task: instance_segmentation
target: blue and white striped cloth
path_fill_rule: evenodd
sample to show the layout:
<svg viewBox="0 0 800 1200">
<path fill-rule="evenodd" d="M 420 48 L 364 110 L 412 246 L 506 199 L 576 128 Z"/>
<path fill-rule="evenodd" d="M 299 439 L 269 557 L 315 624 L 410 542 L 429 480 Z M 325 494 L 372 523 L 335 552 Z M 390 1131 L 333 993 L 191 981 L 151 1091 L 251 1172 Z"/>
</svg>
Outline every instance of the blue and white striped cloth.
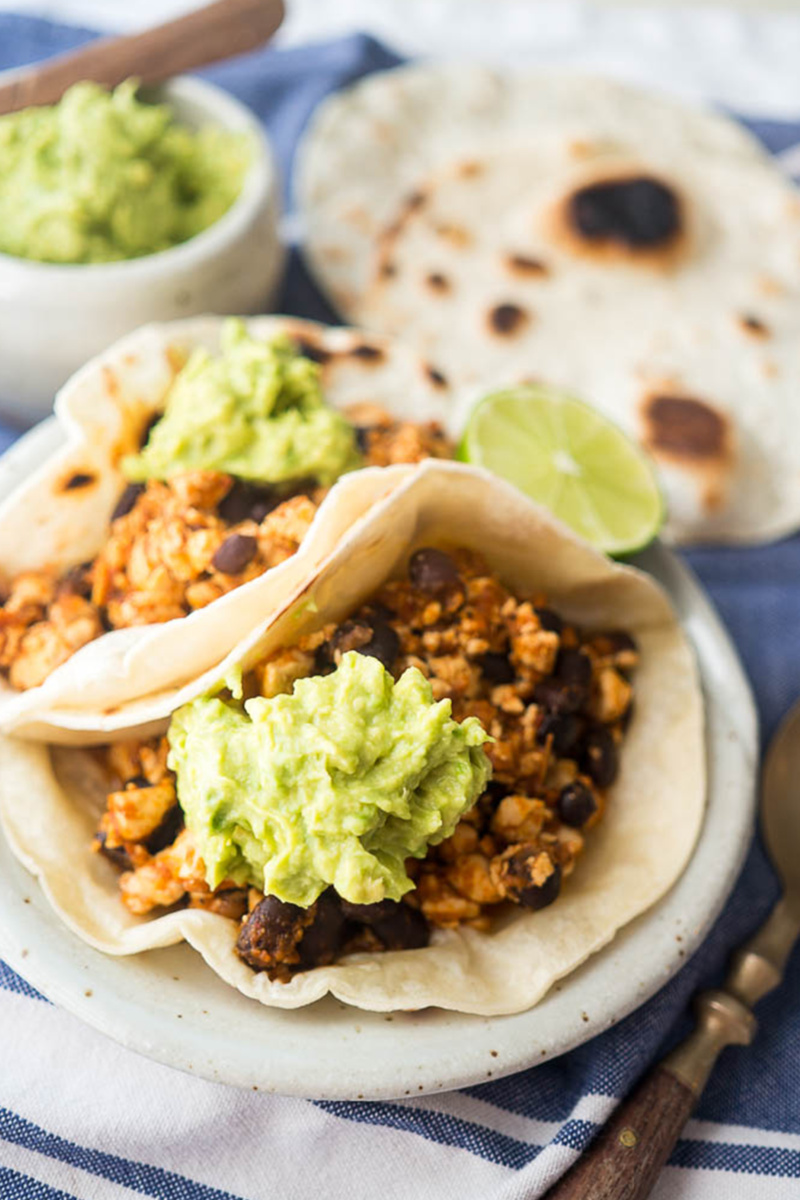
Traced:
<svg viewBox="0 0 800 1200">
<path fill-rule="evenodd" d="M 45 1000 L 0 962 L 0 1200 L 123 1200 L 137 1196 L 176 1200 L 305 1200 L 313 1195 L 333 1200 L 520 1200 L 538 1195 L 562 1172 L 645 1068 L 687 1029 L 686 1003 L 695 989 L 718 981 L 728 954 L 764 917 L 777 888 L 760 846 L 754 845 L 734 896 L 701 951 L 659 995 L 617 1027 L 566 1057 L 515 1076 L 442 1096 L 387 1103 L 315 1103 L 236 1091 L 160 1067 L 112 1044 Z M 784 987 L 760 1005 L 761 1032 L 754 1049 L 727 1051 L 655 1192 L 656 1200 L 786 1200 L 800 1196 L 800 955 L 794 955 Z M 754 682 L 766 737 L 800 689 L 800 537 L 772 547 L 747 550 L 702 550 L 687 555 L 721 610 Z M 395 60 L 385 49 L 362 37 L 307 48 L 267 52 L 208 72 L 265 117 L 288 178 L 292 149 L 310 110 L 329 90 Z M 0 15 L 0 67 L 22 64 L 80 43 L 89 33 L 23 17 Z M 324 319 L 330 315 L 296 260 L 286 280 L 283 310 Z M 778 152 L 800 140 L 800 127 L 772 122 L 753 127 Z M 0 450 L 13 440 L 14 432 L 0 429 Z"/>
</svg>

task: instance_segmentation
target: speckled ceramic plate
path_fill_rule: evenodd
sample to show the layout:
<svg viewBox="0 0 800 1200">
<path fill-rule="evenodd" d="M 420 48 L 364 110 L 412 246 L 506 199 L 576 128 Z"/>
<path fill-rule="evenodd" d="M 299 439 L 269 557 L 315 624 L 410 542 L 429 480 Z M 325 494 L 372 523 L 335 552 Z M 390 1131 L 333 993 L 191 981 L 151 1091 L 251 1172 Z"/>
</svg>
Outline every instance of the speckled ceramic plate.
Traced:
<svg viewBox="0 0 800 1200">
<path fill-rule="evenodd" d="M 611 944 L 560 983 L 533 1010 L 509 1017 L 483 1018 L 433 1010 L 410 1014 L 374 1014 L 352 1009 L 330 998 L 301 1010 L 283 1011 L 261 1007 L 225 985 L 190 947 L 179 946 L 126 958 L 111 958 L 89 948 L 61 925 L 30 875 L 16 861 L 0 836 L 0 956 L 42 993 L 117 1042 L 161 1062 L 226 1084 L 317 1098 L 388 1098 L 459 1087 L 526 1068 L 573 1048 L 625 1017 L 663 986 L 696 949 L 732 888 L 750 838 L 754 815 L 758 728 L 751 694 L 735 651 L 701 588 L 673 554 L 657 544 L 637 560 L 669 591 L 698 655 L 706 699 L 709 797 L 703 828 L 694 856 L 678 883 L 659 904 L 626 927 Z M 0 499 L 53 449 L 61 435 L 50 420 L 23 438 L 0 462 Z"/>
</svg>

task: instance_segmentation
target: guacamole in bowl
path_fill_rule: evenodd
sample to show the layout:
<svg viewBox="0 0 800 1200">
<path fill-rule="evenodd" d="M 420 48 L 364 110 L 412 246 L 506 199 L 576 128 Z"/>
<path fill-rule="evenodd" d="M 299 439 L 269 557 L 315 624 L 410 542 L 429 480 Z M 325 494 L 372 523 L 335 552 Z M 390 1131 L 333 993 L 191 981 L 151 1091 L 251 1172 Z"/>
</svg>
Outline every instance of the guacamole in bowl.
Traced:
<svg viewBox="0 0 800 1200">
<path fill-rule="evenodd" d="M 249 135 L 210 124 L 194 130 L 179 123 L 168 103 L 148 103 L 137 96 L 137 80 L 128 80 L 110 92 L 94 82 L 82 82 L 71 87 L 57 104 L 26 109 L 0 117 L 0 253 L 41 262 L 68 264 L 106 263 L 150 255 L 185 242 L 217 221 L 239 196 L 254 152 Z"/>
</svg>

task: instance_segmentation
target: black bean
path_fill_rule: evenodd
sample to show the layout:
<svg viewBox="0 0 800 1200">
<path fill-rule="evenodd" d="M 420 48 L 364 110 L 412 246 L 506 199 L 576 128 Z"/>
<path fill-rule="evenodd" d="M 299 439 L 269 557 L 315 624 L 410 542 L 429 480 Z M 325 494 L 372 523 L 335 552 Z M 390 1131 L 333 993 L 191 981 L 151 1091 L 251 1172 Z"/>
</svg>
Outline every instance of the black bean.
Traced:
<svg viewBox="0 0 800 1200">
<path fill-rule="evenodd" d="M 585 702 L 587 697 L 586 689 L 580 685 L 562 681 L 554 676 L 543 680 L 536 684 L 534 690 L 534 698 L 535 702 L 549 712 L 555 713 L 560 715 L 577 712 Z"/>
<path fill-rule="evenodd" d="M 372 623 L 362 618 L 348 620 L 339 625 L 331 636 L 329 643 L 331 651 L 331 656 L 334 662 L 336 654 L 341 655 L 353 650 L 359 650 L 373 639 L 374 629 Z"/>
<path fill-rule="evenodd" d="M 508 795 L 512 793 L 511 787 L 507 784 L 502 783 L 496 780 L 490 780 L 487 784 L 483 795 L 490 800 L 493 806 L 497 805 Z"/>
<path fill-rule="evenodd" d="M 591 643 L 592 647 L 598 656 L 611 662 L 616 668 L 624 673 L 632 671 L 638 663 L 639 653 L 638 645 L 632 636 L 625 631 L 615 630 L 593 636 Z"/>
<path fill-rule="evenodd" d="M 577 780 L 563 787 L 557 800 L 557 810 L 560 820 L 571 827 L 581 828 L 597 810 L 597 804 L 594 796 L 588 787 Z"/>
<path fill-rule="evenodd" d="M 144 843 L 149 854 L 154 855 L 173 843 L 183 828 L 184 824 L 183 812 L 177 802 L 164 816 L 155 829 L 149 834 Z"/>
<path fill-rule="evenodd" d="M 358 653 L 376 658 L 380 661 L 387 670 L 391 670 L 400 648 L 400 639 L 395 630 L 388 624 L 376 622 L 373 628 L 373 635 L 371 641 L 358 649 Z"/>
<path fill-rule="evenodd" d="M 603 727 L 593 727 L 585 736 L 582 749 L 581 766 L 599 788 L 609 787 L 617 777 L 619 767 L 617 746 L 610 732 Z"/>
<path fill-rule="evenodd" d="M 362 611 L 364 618 L 369 624 L 373 626 L 377 623 L 386 623 L 394 619 L 395 615 L 385 604 L 377 601 L 372 601 L 364 607 Z"/>
<path fill-rule="evenodd" d="M 541 628 L 547 631 L 554 632 L 559 635 L 562 633 L 564 623 L 561 617 L 553 610 L 547 607 L 536 607 L 534 611 L 538 617 L 540 622 Z"/>
<path fill-rule="evenodd" d="M 154 786 L 152 782 L 144 776 L 140 774 L 126 779 L 123 785 L 125 789 L 131 788 L 140 789 L 149 788 Z"/>
<path fill-rule="evenodd" d="M 305 495 L 311 498 L 313 494 L 320 487 L 318 482 L 313 476 L 308 476 L 293 480 L 290 486 L 290 492 L 284 492 L 279 502 L 286 500 L 290 496 Z"/>
<path fill-rule="evenodd" d="M 427 945 L 429 940 L 429 928 L 425 919 L 421 912 L 404 903 L 387 900 L 379 903 L 364 905 L 341 901 L 342 912 L 347 919 L 369 927 L 383 944 L 385 950 L 415 949 Z"/>
<path fill-rule="evenodd" d="M 487 652 L 478 661 L 483 675 L 491 684 L 505 684 L 513 682 L 515 678 L 515 671 L 507 653 Z"/>
<path fill-rule="evenodd" d="M 580 717 L 569 713 L 561 715 L 545 712 L 542 717 L 537 728 L 536 738 L 538 743 L 543 745 L 548 736 L 552 736 L 552 748 L 557 757 L 568 756 L 578 742 L 586 727 L 586 722 Z"/>
<path fill-rule="evenodd" d="M 121 494 L 116 506 L 113 511 L 110 519 L 112 522 L 129 513 L 133 508 L 138 498 L 145 491 L 145 484 L 141 483 L 129 483 Z"/>
<path fill-rule="evenodd" d="M 92 562 L 86 562 L 70 568 L 61 581 L 60 590 L 69 593 L 80 596 L 85 599 L 90 599 L 92 591 L 92 583 L 89 573 L 92 566 Z"/>
<path fill-rule="evenodd" d="M 296 958 L 296 945 L 302 938 L 308 919 L 306 909 L 284 902 L 273 896 L 266 896 L 253 909 L 240 928 L 236 946 L 239 955 L 255 970 L 270 970 L 280 964 Z"/>
<path fill-rule="evenodd" d="M 345 923 L 338 899 L 332 889 L 327 889 L 308 910 L 270 896 L 264 897 L 244 921 L 237 940 L 237 952 L 253 969 L 271 971 L 282 965 L 293 970 L 304 970 L 333 961 L 341 947 Z"/>
<path fill-rule="evenodd" d="M 391 625 L 378 619 L 371 622 L 363 619 L 346 622 L 335 631 L 330 640 L 331 656 L 334 662 L 336 652 L 342 654 L 354 649 L 358 653 L 378 659 L 387 670 L 391 669 L 400 647 L 400 638 Z"/>
<path fill-rule="evenodd" d="M 260 523 L 268 513 L 280 503 L 280 497 L 273 488 L 251 484 L 241 480 L 236 480 L 227 495 L 220 501 L 217 511 L 222 520 L 231 525 L 250 519 Z"/>
<path fill-rule="evenodd" d="M 588 655 L 578 649 L 570 648 L 562 648 L 557 657 L 554 674 L 561 680 L 567 683 L 587 687 L 591 681 L 592 669 L 591 661 Z"/>
<path fill-rule="evenodd" d="M 318 646 L 314 653 L 314 674 L 321 675 L 329 672 L 334 665 L 332 653 L 332 649 L 330 641 L 325 641 Z"/>
<path fill-rule="evenodd" d="M 345 621 L 335 629 L 330 638 L 318 646 L 315 652 L 315 668 L 319 673 L 335 666 L 338 658 L 349 651 L 358 651 L 373 640 L 374 632 L 372 623 L 367 618 L 358 618 Z"/>
<path fill-rule="evenodd" d="M 211 561 L 214 569 L 224 574 L 233 575 L 241 573 L 248 565 L 256 554 L 258 547 L 257 539 L 250 535 L 235 533 L 229 536 L 218 548 Z"/>
<path fill-rule="evenodd" d="M 627 631 L 619 630 L 613 630 L 599 635 L 595 640 L 602 641 L 605 650 L 607 646 L 607 653 L 616 654 L 627 652 L 638 653 L 638 645 L 635 639 Z"/>
<path fill-rule="evenodd" d="M 367 454 L 369 447 L 369 436 L 372 426 L 355 426 L 354 431 L 357 449 L 362 454 Z"/>
<path fill-rule="evenodd" d="M 555 864 L 554 870 L 542 885 L 537 885 L 533 882 L 519 894 L 519 903 L 533 910 L 540 910 L 550 905 L 557 899 L 560 892 L 562 875 L 560 864 Z"/>
<path fill-rule="evenodd" d="M 305 930 L 298 947 L 300 956 L 299 969 L 308 969 L 332 962 L 336 957 L 342 945 L 345 928 L 345 919 L 339 898 L 333 889 L 329 888 L 316 900 L 314 916 L 312 922 Z"/>
<path fill-rule="evenodd" d="M 413 586 L 423 591 L 435 593 L 460 585 L 461 579 L 455 562 L 445 552 L 432 548 L 423 548 L 416 551 L 409 560 L 408 571 L 409 579 Z"/>
<path fill-rule="evenodd" d="M 534 872 L 538 873 L 537 861 L 543 852 L 536 847 L 523 845 L 516 852 L 503 862 L 501 877 L 503 881 L 507 898 L 513 902 L 533 910 L 543 909 L 555 901 L 559 895 L 561 883 L 561 867 L 557 864 L 553 864 L 553 869 L 542 884 L 538 884 L 533 880 Z"/>
<path fill-rule="evenodd" d="M 95 836 L 95 844 L 101 854 L 119 868 L 123 870 L 131 870 L 133 865 L 127 852 L 124 847 L 108 847 L 106 843 L 107 835 L 106 831 L 100 830 Z"/>
</svg>

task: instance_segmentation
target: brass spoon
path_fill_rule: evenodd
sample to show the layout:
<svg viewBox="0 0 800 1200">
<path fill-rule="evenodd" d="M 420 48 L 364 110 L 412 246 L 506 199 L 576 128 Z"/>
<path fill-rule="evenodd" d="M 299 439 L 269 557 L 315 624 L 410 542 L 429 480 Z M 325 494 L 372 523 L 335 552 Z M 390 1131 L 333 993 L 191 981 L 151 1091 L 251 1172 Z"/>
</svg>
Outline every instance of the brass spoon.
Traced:
<svg viewBox="0 0 800 1200">
<path fill-rule="evenodd" d="M 71 84 L 83 80 L 90 80 L 112 87 L 133 75 L 146 84 L 157 84 L 174 75 L 257 48 L 267 41 L 281 23 L 284 13 L 283 0 L 218 0 L 163 25 L 132 36 L 98 39 L 75 51 L 55 57 L 33 67 L 11 72 L 8 82 L 0 84 L 0 115 L 29 106 L 56 103 Z"/>
<path fill-rule="evenodd" d="M 702 992 L 696 999 L 697 1026 L 691 1034 L 647 1076 L 631 1096 L 621 1104 L 591 1147 L 547 1194 L 546 1200 L 644 1200 L 650 1193 L 701 1094 L 723 1047 L 751 1043 L 758 1025 L 750 1008 L 781 982 L 788 957 L 800 934 L 800 701 L 789 712 L 769 747 L 762 780 L 761 821 L 768 851 L 782 883 L 783 894 L 761 929 L 734 954 L 723 988 Z"/>
</svg>

